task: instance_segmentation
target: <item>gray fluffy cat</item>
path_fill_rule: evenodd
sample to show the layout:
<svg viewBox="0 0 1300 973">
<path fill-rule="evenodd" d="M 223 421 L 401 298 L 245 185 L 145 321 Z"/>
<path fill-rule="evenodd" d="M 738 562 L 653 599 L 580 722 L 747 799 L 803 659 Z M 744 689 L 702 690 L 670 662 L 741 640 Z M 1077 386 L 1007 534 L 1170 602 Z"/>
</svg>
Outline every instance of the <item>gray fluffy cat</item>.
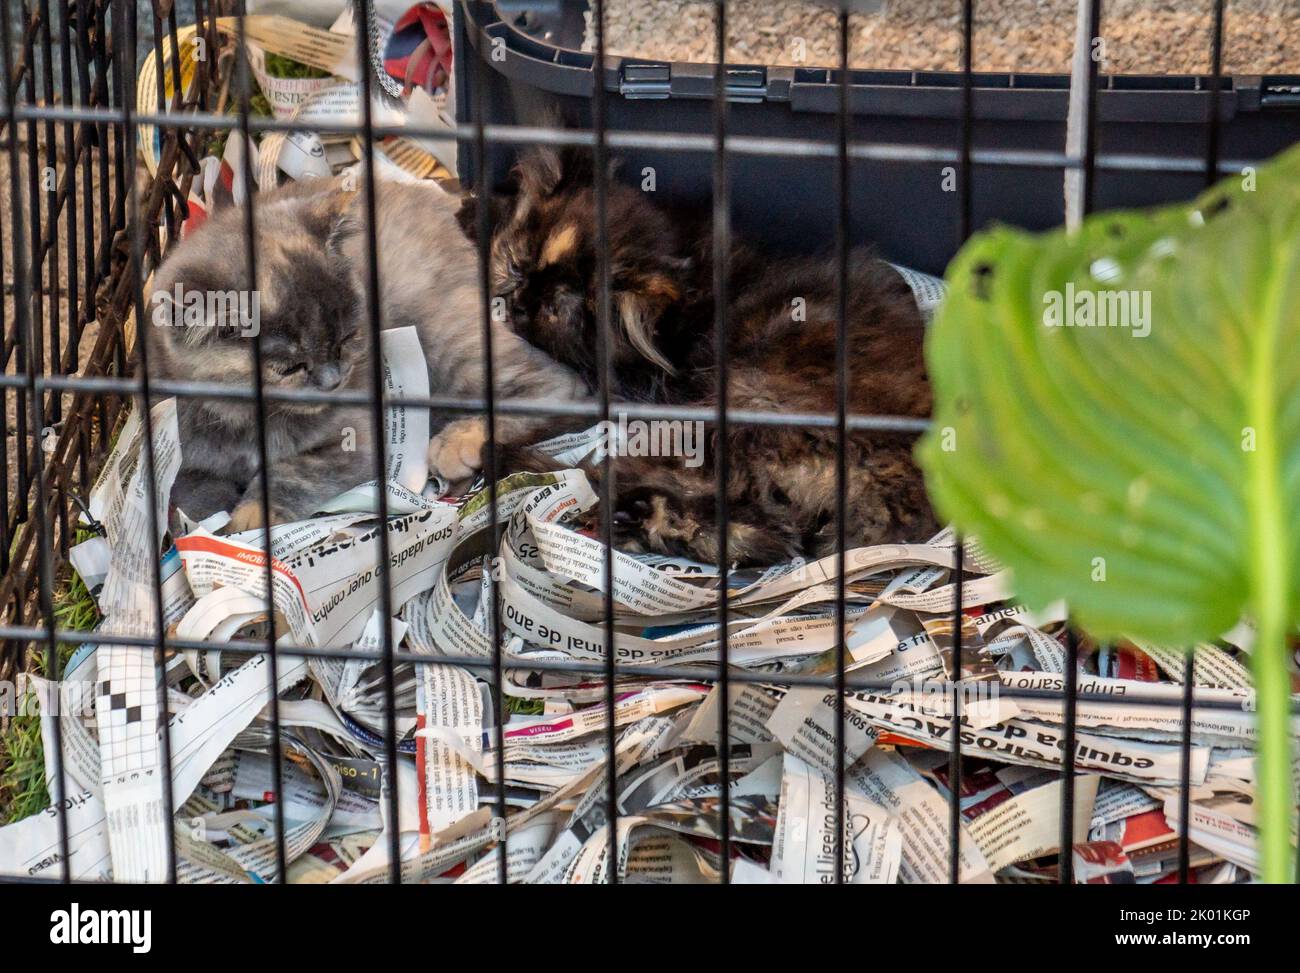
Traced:
<svg viewBox="0 0 1300 973">
<path fill-rule="evenodd" d="M 298 183 L 256 197 L 258 302 L 219 299 L 247 289 L 243 211 L 233 207 L 218 212 L 176 247 L 155 276 L 147 306 L 153 326 L 147 327 L 151 373 L 156 377 L 252 388 L 251 313 L 262 335 L 265 389 L 369 390 L 371 373 L 369 324 L 364 296 L 367 268 L 364 197 L 336 180 Z M 432 184 L 378 183 L 375 191 L 382 327 L 416 326 L 427 361 L 432 396 L 482 397 L 484 389 L 481 315 L 476 252 L 456 223 L 457 199 Z M 366 407 L 266 400 L 272 522 L 304 519 L 341 491 L 375 477 L 371 416 Z M 183 463 L 171 500 L 193 519 L 231 509 L 231 531 L 262 526 L 254 403 L 232 399 L 181 397 L 178 404 Z M 588 396 L 578 376 L 517 336 L 505 325 L 493 323 L 495 391 L 500 396 L 569 400 Z M 479 466 L 485 426 L 478 416 L 447 422 L 430 443 L 430 468 L 450 480 L 462 480 Z M 525 443 L 538 438 L 545 420 L 499 415 L 497 431 L 501 443 Z M 187 308 L 197 293 L 205 297 L 200 312 Z"/>
</svg>

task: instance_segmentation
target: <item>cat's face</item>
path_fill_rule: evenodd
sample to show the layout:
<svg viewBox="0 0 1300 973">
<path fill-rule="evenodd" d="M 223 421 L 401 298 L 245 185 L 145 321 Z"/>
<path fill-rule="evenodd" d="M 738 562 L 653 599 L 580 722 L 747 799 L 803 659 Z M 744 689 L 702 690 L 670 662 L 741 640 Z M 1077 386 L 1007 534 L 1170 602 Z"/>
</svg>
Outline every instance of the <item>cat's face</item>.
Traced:
<svg viewBox="0 0 1300 973">
<path fill-rule="evenodd" d="M 558 360 L 589 373 L 595 362 L 599 296 L 595 199 L 589 166 L 547 150 L 525 152 L 515 170 L 518 191 L 504 205 L 490 248 L 490 281 L 494 300 L 503 300 L 507 319 L 516 333 Z M 674 224 L 638 190 L 609 180 L 606 201 L 612 341 L 611 358 L 615 367 L 649 361 L 668 372 L 673 369 L 660 343 L 658 324 L 667 309 L 684 298 L 684 281 L 691 262 Z"/>
<path fill-rule="evenodd" d="M 271 204 L 258 209 L 257 289 L 247 289 L 242 213 L 221 213 L 175 249 L 157 275 L 147 303 L 152 348 L 158 353 L 152 369 L 169 378 L 252 387 L 252 343 L 259 332 L 261 337 L 263 387 L 269 390 L 309 389 L 328 394 L 362 377 L 359 368 L 369 343 L 359 324 L 363 317 L 356 281 L 330 235 L 330 222 L 316 222 L 318 214 L 305 205 Z M 327 403 L 291 402 L 269 399 L 267 408 L 279 414 L 312 415 L 327 407 Z"/>
</svg>

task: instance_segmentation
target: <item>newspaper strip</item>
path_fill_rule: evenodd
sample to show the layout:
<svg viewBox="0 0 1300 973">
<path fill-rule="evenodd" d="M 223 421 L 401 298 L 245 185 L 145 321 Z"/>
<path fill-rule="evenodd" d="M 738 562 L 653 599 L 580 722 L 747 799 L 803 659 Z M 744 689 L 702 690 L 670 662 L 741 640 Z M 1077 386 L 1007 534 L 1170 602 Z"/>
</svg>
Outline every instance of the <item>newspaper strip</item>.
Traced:
<svg viewBox="0 0 1300 973">
<path fill-rule="evenodd" d="M 772 881 L 784 884 L 836 884 L 836 862 L 837 789 L 834 775 L 813 768 L 791 754 L 785 754 L 780 799 L 770 870 Z M 902 837 L 899 821 L 862 795 L 845 790 L 841 847 L 844 884 L 895 884 L 902 858 Z"/>
<path fill-rule="evenodd" d="M 422 832 L 427 828 L 435 833 L 445 830 L 461 818 L 477 809 L 479 801 L 474 765 L 462 756 L 463 748 L 482 753 L 483 700 L 476 679 L 466 670 L 458 666 L 426 664 L 419 667 L 423 678 L 423 713 L 421 718 L 417 761 L 423 768 L 421 783 L 424 796 Z M 453 748 L 443 736 L 430 733 L 434 728 L 461 737 L 463 747 Z"/>
<path fill-rule="evenodd" d="M 168 866 L 167 828 L 164 820 L 161 754 L 159 748 L 159 691 L 154 648 L 143 645 L 110 644 L 99 647 L 96 709 L 102 794 L 115 873 L 120 880 L 144 882 L 165 880 Z M 143 421 L 128 422 L 91 496 L 90 510 L 103 525 L 114 552 L 99 603 L 106 616 L 101 632 L 157 638 L 159 548 L 166 525 L 169 494 L 182 461 L 175 399 L 165 399 L 151 407 L 153 482 L 145 475 L 148 457 Z"/>
<path fill-rule="evenodd" d="M 881 749 L 874 749 L 848 770 L 848 782 L 854 789 L 893 814 L 900 829 L 902 845 L 899 878 L 903 884 L 948 882 L 949 872 L 949 822 L 947 802 L 900 755 Z M 993 874 L 978 847 L 962 823 L 959 834 L 959 880 L 963 883 L 990 884 L 994 882 Z"/>
<path fill-rule="evenodd" d="M 1060 844 L 1061 788 L 1059 781 L 1054 780 L 1013 796 L 969 821 L 966 826 L 991 869 L 997 871 L 1017 862 L 1057 852 Z M 1093 775 L 1077 775 L 1075 779 L 1073 829 L 1073 841 L 1078 842 L 1086 841 L 1100 777 Z"/>
</svg>

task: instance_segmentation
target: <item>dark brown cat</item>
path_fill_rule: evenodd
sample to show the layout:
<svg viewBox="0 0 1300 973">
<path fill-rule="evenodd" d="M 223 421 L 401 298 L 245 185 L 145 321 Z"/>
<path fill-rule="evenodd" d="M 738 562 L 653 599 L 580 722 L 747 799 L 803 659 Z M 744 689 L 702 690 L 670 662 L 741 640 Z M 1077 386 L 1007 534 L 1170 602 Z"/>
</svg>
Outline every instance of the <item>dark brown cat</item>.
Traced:
<svg viewBox="0 0 1300 973">
<path fill-rule="evenodd" d="M 775 563 L 798 555 L 821 556 L 834 550 L 836 534 L 836 430 L 752 425 L 732 421 L 724 444 L 708 424 L 704 464 L 692 469 L 673 457 L 619 456 L 617 519 L 626 538 L 649 549 L 714 561 L 718 554 L 715 465 L 719 449 L 728 449 L 729 560 L 743 564 Z M 715 408 L 717 403 L 711 231 L 696 215 L 668 213 L 643 193 L 610 180 L 607 202 L 614 395 L 625 400 Z M 515 331 L 596 386 L 597 278 L 592 171 L 577 158 L 540 149 L 525 154 L 516 170 L 518 193 L 500 202 L 491 248 L 493 288 L 506 301 Z M 833 259 L 769 257 L 739 243 L 731 248 L 727 265 L 729 409 L 834 414 L 836 406 L 836 270 Z M 928 417 L 932 400 L 922 352 L 923 322 L 909 287 L 889 265 L 860 250 L 850 255 L 848 287 L 848 412 Z M 849 546 L 925 540 L 937 530 L 908 435 L 855 432 L 848 435 L 847 535 Z"/>
</svg>

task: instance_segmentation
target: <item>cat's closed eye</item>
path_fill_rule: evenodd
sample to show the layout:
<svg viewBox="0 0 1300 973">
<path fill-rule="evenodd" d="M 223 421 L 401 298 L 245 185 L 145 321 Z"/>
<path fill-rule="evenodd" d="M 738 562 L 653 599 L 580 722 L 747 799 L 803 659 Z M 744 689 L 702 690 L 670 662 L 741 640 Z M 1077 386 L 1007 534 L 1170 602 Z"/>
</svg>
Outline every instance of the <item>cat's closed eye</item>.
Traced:
<svg viewBox="0 0 1300 973">
<path fill-rule="evenodd" d="M 283 364 L 276 366 L 277 372 L 284 377 L 288 377 L 297 373 L 306 371 L 308 367 L 307 363 L 303 362 L 297 362 L 289 364 Z"/>
</svg>

